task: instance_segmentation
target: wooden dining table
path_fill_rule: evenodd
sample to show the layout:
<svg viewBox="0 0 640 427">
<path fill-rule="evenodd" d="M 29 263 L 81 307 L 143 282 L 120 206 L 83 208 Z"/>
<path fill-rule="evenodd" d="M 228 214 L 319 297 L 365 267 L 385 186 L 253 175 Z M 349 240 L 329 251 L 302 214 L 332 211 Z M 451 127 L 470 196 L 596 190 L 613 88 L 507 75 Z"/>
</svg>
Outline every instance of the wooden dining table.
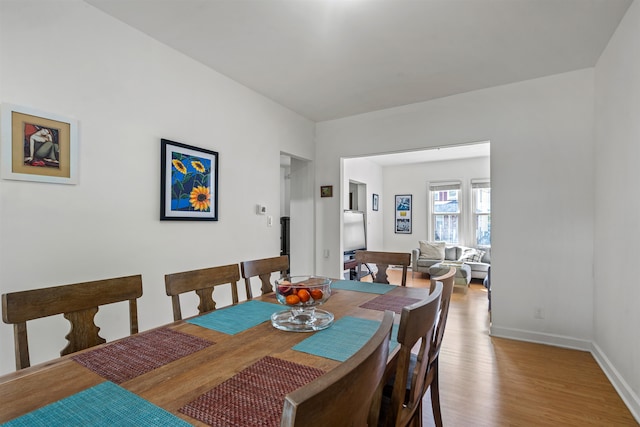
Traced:
<svg viewBox="0 0 640 427">
<path fill-rule="evenodd" d="M 282 368 L 282 386 L 293 387 L 297 381 L 296 368 L 302 374 L 310 370 L 313 377 L 337 367 L 341 361 L 297 350 L 293 348 L 314 335 L 326 332 L 351 318 L 381 321 L 385 307 L 399 313 L 401 306 L 426 298 L 430 289 L 383 285 L 389 287 L 385 293 L 370 293 L 365 286 L 375 285 L 361 282 L 337 281 L 333 284 L 331 297 L 320 308 L 334 314 L 334 324 L 323 332 L 289 332 L 274 328 L 268 318 L 254 326 L 233 334 L 201 326 L 194 322 L 212 313 L 221 312 L 246 304 L 248 310 L 257 302 L 263 306 L 267 303 L 275 304 L 275 309 L 282 310 L 287 308 L 278 304 L 274 293 L 192 318 L 179 321 L 37 365 L 0 377 L 0 424 L 51 405 L 56 402 L 65 402 L 82 392 L 107 382 L 115 383 L 118 390 L 123 389 L 147 402 L 192 425 L 216 425 L 210 418 L 193 418 L 185 408 L 199 400 L 210 404 L 217 389 L 227 387 L 228 396 L 216 405 L 233 406 L 237 391 L 228 391 L 239 374 L 265 361 L 275 363 L 276 372 L 270 372 L 268 376 L 278 377 Z M 146 366 L 141 372 L 113 378 L 102 370 L 114 369 L 116 377 L 129 362 L 129 354 L 150 351 L 150 359 L 166 350 L 171 353 L 192 346 L 193 350 L 150 368 Z M 125 348 L 137 336 L 141 339 L 155 337 L 151 349 Z M 283 395 L 273 400 L 273 412 L 281 413 Z M 357 286 L 358 290 L 337 287 L 340 283 Z M 390 352 L 389 361 L 393 359 L 398 350 L 398 346 Z M 100 360 L 100 352 L 111 352 Z M 114 361 L 112 353 L 121 351 Z M 83 412 L 92 409 L 79 406 Z M 176 337 L 186 341 L 175 341 Z"/>
</svg>

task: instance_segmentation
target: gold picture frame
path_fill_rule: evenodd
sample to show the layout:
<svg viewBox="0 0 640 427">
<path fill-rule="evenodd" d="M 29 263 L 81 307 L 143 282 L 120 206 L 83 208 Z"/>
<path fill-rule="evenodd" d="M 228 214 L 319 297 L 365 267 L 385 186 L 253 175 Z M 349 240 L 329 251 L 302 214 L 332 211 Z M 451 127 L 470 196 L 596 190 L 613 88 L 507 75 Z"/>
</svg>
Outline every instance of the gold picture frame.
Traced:
<svg viewBox="0 0 640 427">
<path fill-rule="evenodd" d="M 11 104 L 2 104 L 1 111 L 1 166 L 3 179 L 65 184 L 77 184 L 78 178 L 77 170 L 78 156 L 78 137 L 77 120 L 68 118 L 57 114 L 39 111 L 28 107 L 24 107 Z"/>
</svg>

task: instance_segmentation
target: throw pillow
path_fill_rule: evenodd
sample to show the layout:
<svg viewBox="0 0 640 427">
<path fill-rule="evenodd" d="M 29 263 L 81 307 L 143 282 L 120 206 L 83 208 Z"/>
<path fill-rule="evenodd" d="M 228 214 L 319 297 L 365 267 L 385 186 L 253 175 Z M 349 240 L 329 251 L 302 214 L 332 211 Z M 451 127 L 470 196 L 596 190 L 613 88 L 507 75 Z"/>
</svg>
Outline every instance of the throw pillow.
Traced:
<svg viewBox="0 0 640 427">
<path fill-rule="evenodd" d="M 430 242 L 423 240 L 419 241 L 420 249 L 420 258 L 427 259 L 444 260 L 444 251 L 446 242 Z"/>
<path fill-rule="evenodd" d="M 445 260 L 453 261 L 457 261 L 458 258 L 457 253 L 457 247 L 455 246 L 451 246 L 449 247 L 445 247 Z"/>
<path fill-rule="evenodd" d="M 481 262 L 483 255 L 484 257 L 485 251 L 480 250 L 471 248 L 464 251 L 462 255 L 459 259 L 459 261 L 468 262 Z"/>
</svg>

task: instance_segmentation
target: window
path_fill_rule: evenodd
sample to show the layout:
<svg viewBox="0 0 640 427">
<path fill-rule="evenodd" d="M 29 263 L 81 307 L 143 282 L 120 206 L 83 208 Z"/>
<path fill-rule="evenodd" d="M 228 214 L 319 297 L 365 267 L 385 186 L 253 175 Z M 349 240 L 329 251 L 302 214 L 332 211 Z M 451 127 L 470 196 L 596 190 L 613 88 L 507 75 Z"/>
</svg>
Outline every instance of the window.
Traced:
<svg viewBox="0 0 640 427">
<path fill-rule="evenodd" d="M 441 182 L 430 184 L 431 215 L 432 217 L 431 223 L 432 239 L 436 241 L 443 241 L 453 244 L 458 243 L 459 239 L 460 217 L 460 192 L 461 186 L 460 182 Z"/>
<path fill-rule="evenodd" d="M 471 182 L 473 203 L 474 227 L 475 242 L 476 246 L 491 246 L 491 194 L 490 181 L 486 180 L 472 180 Z"/>
</svg>

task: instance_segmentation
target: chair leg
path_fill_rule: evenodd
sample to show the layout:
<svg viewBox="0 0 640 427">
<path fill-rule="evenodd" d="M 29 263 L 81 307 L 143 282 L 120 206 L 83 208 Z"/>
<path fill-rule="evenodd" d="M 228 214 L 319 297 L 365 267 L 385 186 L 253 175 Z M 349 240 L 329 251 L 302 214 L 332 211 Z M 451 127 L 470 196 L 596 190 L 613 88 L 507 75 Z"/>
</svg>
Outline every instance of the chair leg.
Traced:
<svg viewBox="0 0 640 427">
<path fill-rule="evenodd" d="M 412 427 L 422 427 L 423 425 L 423 408 L 422 401 L 421 399 L 414 413 L 412 418 L 409 422 L 408 424 Z"/>
<path fill-rule="evenodd" d="M 441 427 L 443 426 L 439 394 L 439 379 L 438 358 L 436 358 L 431 369 L 434 369 L 433 380 L 431 384 L 430 383 L 432 410 L 434 419 L 436 427 Z"/>
</svg>

